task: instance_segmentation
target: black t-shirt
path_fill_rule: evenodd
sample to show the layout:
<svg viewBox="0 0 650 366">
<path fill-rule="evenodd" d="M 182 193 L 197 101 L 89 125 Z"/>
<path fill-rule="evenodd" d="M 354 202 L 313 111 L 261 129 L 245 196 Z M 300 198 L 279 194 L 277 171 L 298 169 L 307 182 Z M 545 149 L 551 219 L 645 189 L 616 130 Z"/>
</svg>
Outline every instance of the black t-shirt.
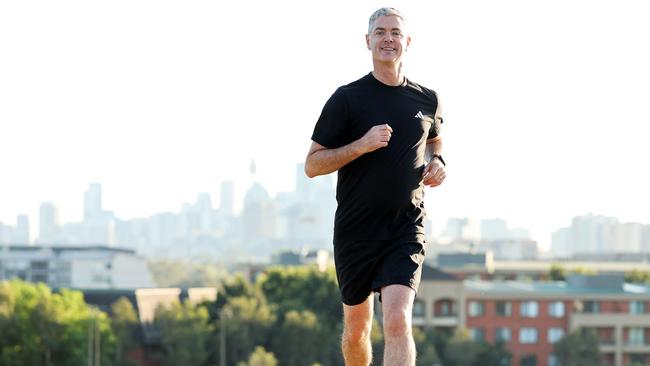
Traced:
<svg viewBox="0 0 650 366">
<path fill-rule="evenodd" d="M 436 93 L 405 78 L 405 82 L 399 86 L 389 86 L 380 82 L 371 73 L 358 80 L 337 89 L 325 105 L 314 129 L 312 140 L 328 148 L 342 147 L 360 138 L 373 126 L 388 123 L 393 130 L 388 146 L 363 155 L 339 169 L 336 196 L 338 204 L 334 228 L 334 243 L 341 243 L 359 240 L 388 240 L 408 234 L 421 238 L 424 234 L 423 219 L 425 214 L 423 202 L 424 188 L 421 177 L 425 164 L 425 154 L 426 140 L 438 136 L 441 120 Z"/>
</svg>

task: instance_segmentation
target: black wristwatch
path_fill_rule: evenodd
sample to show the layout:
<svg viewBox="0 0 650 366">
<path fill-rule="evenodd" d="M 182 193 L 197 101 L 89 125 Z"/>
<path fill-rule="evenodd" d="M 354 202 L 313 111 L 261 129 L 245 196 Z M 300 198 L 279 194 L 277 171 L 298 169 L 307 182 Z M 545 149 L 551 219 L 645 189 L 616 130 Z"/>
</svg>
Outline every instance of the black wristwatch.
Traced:
<svg viewBox="0 0 650 366">
<path fill-rule="evenodd" d="M 432 159 L 432 160 L 436 158 L 438 158 L 443 165 L 444 166 L 446 166 L 446 164 L 442 156 L 438 154 L 433 154 Z"/>
</svg>

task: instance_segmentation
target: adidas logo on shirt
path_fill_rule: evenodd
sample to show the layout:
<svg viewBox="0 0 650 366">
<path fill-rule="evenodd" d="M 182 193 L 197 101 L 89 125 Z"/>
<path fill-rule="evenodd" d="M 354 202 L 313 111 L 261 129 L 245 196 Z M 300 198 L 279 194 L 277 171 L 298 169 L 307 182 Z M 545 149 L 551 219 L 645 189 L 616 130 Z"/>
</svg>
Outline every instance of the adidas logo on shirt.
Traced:
<svg viewBox="0 0 650 366">
<path fill-rule="evenodd" d="M 421 111 L 417 111 L 419 112 L 413 117 L 417 118 L 422 119 L 424 118 L 424 116 Z"/>
</svg>

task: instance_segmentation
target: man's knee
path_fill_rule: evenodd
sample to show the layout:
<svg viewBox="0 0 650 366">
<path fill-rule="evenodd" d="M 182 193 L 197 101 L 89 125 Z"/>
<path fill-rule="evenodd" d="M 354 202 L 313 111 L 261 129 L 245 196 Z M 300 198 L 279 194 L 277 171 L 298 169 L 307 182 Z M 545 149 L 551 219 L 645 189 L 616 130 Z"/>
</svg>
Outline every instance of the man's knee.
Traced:
<svg viewBox="0 0 650 366">
<path fill-rule="evenodd" d="M 410 314 L 400 308 L 399 310 L 387 311 L 384 316 L 384 335 L 386 338 L 399 337 L 411 334 Z"/>
<path fill-rule="evenodd" d="M 344 327 L 343 335 L 344 341 L 349 342 L 355 344 L 366 342 L 369 338 L 372 324 L 372 318 L 367 320 L 363 319 L 351 319 L 345 322 Z"/>
</svg>

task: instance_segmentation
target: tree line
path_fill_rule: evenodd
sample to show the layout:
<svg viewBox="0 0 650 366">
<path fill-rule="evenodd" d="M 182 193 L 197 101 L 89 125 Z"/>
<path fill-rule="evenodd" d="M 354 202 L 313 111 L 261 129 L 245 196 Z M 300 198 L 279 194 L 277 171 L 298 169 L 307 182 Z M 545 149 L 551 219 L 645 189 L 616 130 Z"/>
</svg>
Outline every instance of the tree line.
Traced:
<svg viewBox="0 0 650 366">
<path fill-rule="evenodd" d="M 217 301 L 198 304 L 187 302 L 157 308 L 153 325 L 159 334 L 159 346 L 151 356 L 163 366 L 192 365 L 200 366 L 225 365 L 248 366 L 267 366 L 344 365 L 339 346 L 342 329 L 342 309 L 334 270 L 322 272 L 311 266 L 270 268 L 253 283 L 240 276 L 231 276 L 221 280 Z M 139 323 L 132 305 L 125 297 L 112 304 L 111 316 L 85 303 L 81 292 L 64 289 L 55 293 L 45 285 L 13 280 L 0 284 L 0 365 L 12 366 L 35 365 L 56 366 L 79 365 L 125 366 L 134 365 L 129 355 L 140 346 L 137 337 Z M 418 365 L 471 366 L 508 366 L 511 355 L 503 343 L 493 344 L 471 340 L 467 331 L 460 328 L 451 334 L 428 328 L 414 328 L 414 336 L 418 351 Z M 598 344 L 580 334 L 570 339 L 570 347 L 562 347 L 564 339 L 557 344 L 558 358 L 568 365 L 578 365 L 577 359 L 588 359 L 590 365 L 598 365 Z M 383 348 L 382 326 L 375 320 L 371 336 L 375 360 L 381 360 Z M 573 355 L 576 349 L 583 353 Z M 586 358 L 585 354 L 597 356 Z"/>
</svg>

